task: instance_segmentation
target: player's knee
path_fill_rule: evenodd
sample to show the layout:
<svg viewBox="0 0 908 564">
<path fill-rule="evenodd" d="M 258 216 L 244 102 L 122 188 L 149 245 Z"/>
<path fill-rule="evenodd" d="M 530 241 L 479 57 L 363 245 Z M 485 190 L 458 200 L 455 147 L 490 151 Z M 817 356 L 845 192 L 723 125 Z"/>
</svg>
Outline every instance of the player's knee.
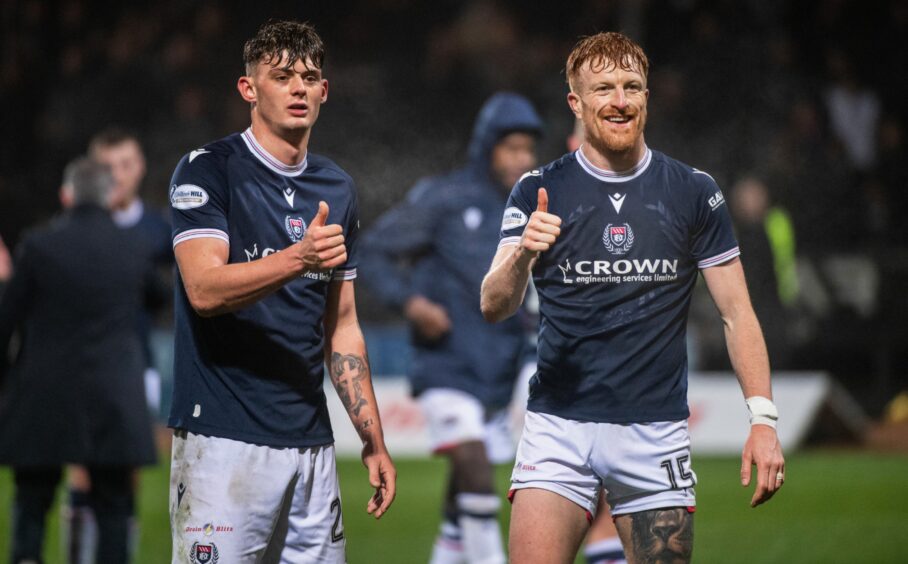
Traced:
<svg viewBox="0 0 908 564">
<path fill-rule="evenodd" d="M 451 451 L 451 461 L 453 466 L 456 483 L 457 491 L 462 492 L 490 494 L 494 492 L 494 474 L 492 466 L 488 459 L 483 443 L 478 441 L 472 441 L 458 446 Z"/>
</svg>

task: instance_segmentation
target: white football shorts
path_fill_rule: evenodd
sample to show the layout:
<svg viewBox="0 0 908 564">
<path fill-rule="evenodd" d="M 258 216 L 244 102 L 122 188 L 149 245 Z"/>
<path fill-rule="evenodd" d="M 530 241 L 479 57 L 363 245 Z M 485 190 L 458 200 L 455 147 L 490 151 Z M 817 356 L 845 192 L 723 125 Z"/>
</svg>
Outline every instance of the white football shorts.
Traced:
<svg viewBox="0 0 908 564">
<path fill-rule="evenodd" d="M 585 508 L 591 518 L 595 516 L 600 489 L 604 491 L 613 516 L 667 507 L 687 507 L 690 512 L 695 506 L 694 486 L 697 480 L 691 466 L 689 434 L 687 420 L 631 424 L 618 424 L 574 421 L 543 413 L 527 412 L 522 436 L 517 449 L 516 461 L 511 480 L 511 498 L 517 489 L 538 488 L 554 492 Z"/>
<path fill-rule="evenodd" d="M 172 564 L 291 563 L 343 563 L 345 559 L 345 541 L 334 446 L 328 445 L 306 448 L 273 448 L 222 438 L 204 436 L 176 430 L 173 441 L 170 486 L 170 516 L 173 545 Z"/>
<path fill-rule="evenodd" d="M 496 464 L 512 462 L 514 454 L 514 442 L 512 438 L 507 408 L 488 412 L 476 397 L 461 390 L 450 388 L 430 388 L 419 395 L 418 400 L 427 422 L 430 448 L 434 454 L 439 454 L 459 444 L 471 441 L 481 441 L 485 443 L 487 454 L 491 462 Z"/>
</svg>

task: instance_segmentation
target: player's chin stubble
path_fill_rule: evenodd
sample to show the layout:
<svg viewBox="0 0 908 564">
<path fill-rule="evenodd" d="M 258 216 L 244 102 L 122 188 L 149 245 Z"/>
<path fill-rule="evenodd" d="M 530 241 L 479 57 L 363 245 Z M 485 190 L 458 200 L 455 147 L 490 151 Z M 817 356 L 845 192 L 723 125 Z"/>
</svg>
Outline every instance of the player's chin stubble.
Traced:
<svg viewBox="0 0 908 564">
<path fill-rule="evenodd" d="M 607 130 L 608 126 L 598 121 L 596 125 L 597 129 L 598 139 L 591 139 L 598 149 L 613 153 L 623 153 L 634 149 L 638 141 L 642 135 L 646 124 L 646 111 L 637 114 L 634 122 L 635 126 L 632 130 L 622 134 L 616 134 Z"/>
</svg>

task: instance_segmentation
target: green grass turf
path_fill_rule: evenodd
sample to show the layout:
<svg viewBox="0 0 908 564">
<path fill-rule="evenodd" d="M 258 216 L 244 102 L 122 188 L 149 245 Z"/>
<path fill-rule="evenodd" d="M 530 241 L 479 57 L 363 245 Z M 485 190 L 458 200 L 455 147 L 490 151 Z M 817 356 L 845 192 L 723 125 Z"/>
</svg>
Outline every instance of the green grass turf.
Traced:
<svg viewBox="0 0 908 564">
<path fill-rule="evenodd" d="M 699 478 L 695 536 L 694 562 L 712 563 L 830 563 L 887 563 L 908 562 L 905 552 L 908 541 L 908 456 L 842 452 L 812 452 L 788 456 L 786 485 L 781 493 L 767 505 L 754 510 L 749 508 L 750 490 L 743 489 L 738 482 L 739 462 L 730 458 L 699 458 L 693 466 Z M 390 512 L 378 523 L 365 513 L 365 505 L 370 493 L 364 469 L 358 460 L 339 460 L 347 541 L 348 560 L 351 564 L 426 563 L 439 522 L 438 508 L 445 480 L 445 465 L 437 460 L 398 460 L 399 495 Z M 142 523 L 141 540 L 136 562 L 143 564 L 159 564 L 171 561 L 167 508 L 167 461 L 143 474 L 140 507 Z M 0 562 L 5 562 L 9 553 L 12 488 L 11 474 L 5 469 L 0 472 Z M 45 553 L 48 564 L 62 563 L 58 518 L 55 510 L 49 522 Z M 510 468 L 503 467 L 497 472 L 500 491 L 505 492 Z M 502 527 L 506 532 L 508 512 L 504 512 Z"/>
</svg>

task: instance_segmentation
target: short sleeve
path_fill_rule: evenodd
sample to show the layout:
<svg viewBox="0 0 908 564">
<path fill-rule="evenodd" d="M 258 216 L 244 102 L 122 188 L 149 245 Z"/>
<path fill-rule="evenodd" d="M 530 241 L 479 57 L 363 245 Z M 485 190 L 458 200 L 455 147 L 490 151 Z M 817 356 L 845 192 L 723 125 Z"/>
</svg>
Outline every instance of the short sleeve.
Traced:
<svg viewBox="0 0 908 564">
<path fill-rule="evenodd" d="M 347 252 L 347 261 L 342 265 L 335 269 L 332 280 L 354 280 L 357 276 L 357 272 L 359 248 L 358 242 L 360 229 L 360 225 L 358 203 L 355 187 L 351 184 L 352 197 L 344 221 L 344 241 Z"/>
<path fill-rule="evenodd" d="M 740 255 L 740 251 L 734 234 L 732 221 L 723 194 L 711 176 L 695 169 L 693 175 L 695 190 L 695 219 L 692 239 L 691 254 L 700 270 L 724 263 Z"/>
<path fill-rule="evenodd" d="M 524 175 L 513 188 L 510 195 L 503 215 L 499 238 L 499 249 L 506 246 L 519 244 L 522 235 L 530 216 L 536 208 L 536 192 L 540 175 L 536 170 Z"/>
<path fill-rule="evenodd" d="M 172 238 L 174 248 L 180 243 L 194 238 L 217 238 L 229 243 L 227 216 L 228 206 L 228 189 L 222 156 L 205 150 L 197 150 L 183 157 L 176 169 L 171 182 L 170 199 L 172 218 Z"/>
</svg>

